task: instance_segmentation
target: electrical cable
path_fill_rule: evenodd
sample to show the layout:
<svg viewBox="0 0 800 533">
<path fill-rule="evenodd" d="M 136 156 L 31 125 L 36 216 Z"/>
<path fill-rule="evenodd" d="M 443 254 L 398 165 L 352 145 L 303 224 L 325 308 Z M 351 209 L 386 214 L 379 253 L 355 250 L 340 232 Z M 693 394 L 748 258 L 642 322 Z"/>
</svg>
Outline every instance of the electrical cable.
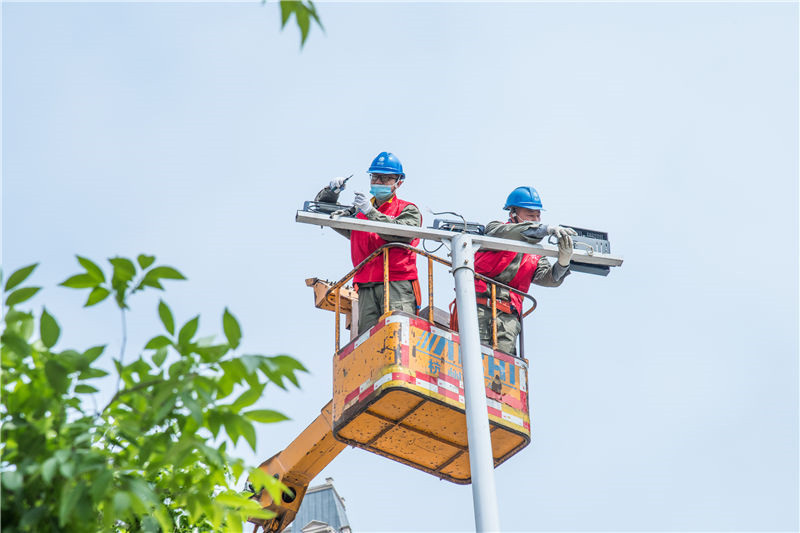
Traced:
<svg viewBox="0 0 800 533">
<path fill-rule="evenodd" d="M 436 216 L 439 215 L 450 214 L 459 217 L 463 222 L 463 233 L 466 233 L 467 225 L 466 221 L 464 217 L 458 213 L 450 211 L 435 212 L 429 207 L 425 207 L 426 211 L 432 215 Z M 427 249 L 425 245 L 425 240 L 422 241 L 423 248 L 426 252 L 431 253 L 435 253 L 444 245 L 450 252 L 450 248 L 446 245 L 445 241 L 440 241 L 440 245 L 432 251 Z"/>
<path fill-rule="evenodd" d="M 424 250 L 428 253 L 433 254 L 439 250 L 443 245 L 444 247 L 444 241 L 440 242 L 438 247 L 437 247 L 433 250 L 428 250 L 426 246 L 426 241 L 430 240 L 428 239 L 423 239 L 422 242 L 422 246 Z"/>
<path fill-rule="evenodd" d="M 436 212 L 434 212 L 429 208 L 426 209 L 433 215 L 439 215 L 450 214 L 458 217 L 462 220 L 463 224 L 462 234 L 467 232 L 467 225 L 466 221 L 464 217 L 458 213 L 450 211 Z"/>
</svg>

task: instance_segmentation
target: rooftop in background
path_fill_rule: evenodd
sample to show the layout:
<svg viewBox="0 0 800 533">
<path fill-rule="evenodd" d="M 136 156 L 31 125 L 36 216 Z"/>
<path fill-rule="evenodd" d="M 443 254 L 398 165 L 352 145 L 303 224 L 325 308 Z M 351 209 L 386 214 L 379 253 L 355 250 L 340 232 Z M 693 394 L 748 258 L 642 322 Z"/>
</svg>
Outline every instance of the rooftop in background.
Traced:
<svg viewBox="0 0 800 533">
<path fill-rule="evenodd" d="M 338 494 L 334 487 L 332 478 L 326 478 L 324 484 L 309 488 L 300 507 L 293 523 L 286 529 L 286 533 L 351 533 L 349 521 L 346 514 L 344 500 Z"/>
</svg>

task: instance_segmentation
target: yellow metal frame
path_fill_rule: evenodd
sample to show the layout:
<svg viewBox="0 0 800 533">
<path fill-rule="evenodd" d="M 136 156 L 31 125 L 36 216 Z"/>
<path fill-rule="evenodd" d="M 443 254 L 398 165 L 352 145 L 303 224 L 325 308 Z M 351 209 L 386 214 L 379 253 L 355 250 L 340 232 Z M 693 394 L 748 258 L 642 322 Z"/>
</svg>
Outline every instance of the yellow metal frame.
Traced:
<svg viewBox="0 0 800 533">
<path fill-rule="evenodd" d="M 340 321 L 338 308 L 341 289 L 354 277 L 357 272 L 376 257 L 382 254 L 383 262 L 384 304 L 384 316 L 388 315 L 390 302 L 388 256 L 389 248 L 402 248 L 427 258 L 428 268 L 428 322 L 434 323 L 433 316 L 434 299 L 433 294 L 433 261 L 437 262 L 448 267 L 452 268 L 452 263 L 427 252 L 419 250 L 412 246 L 402 243 L 387 243 L 377 249 L 343 277 L 331 286 L 325 296 L 326 300 L 331 293 L 336 300 L 337 309 L 335 323 L 335 352 L 340 353 Z M 530 301 L 531 307 L 521 315 L 522 320 L 529 315 L 536 309 L 537 305 L 535 298 L 526 293 L 478 273 L 474 273 L 475 278 L 485 281 L 491 288 L 492 332 L 492 348 L 497 350 L 497 332 L 496 321 L 497 317 L 496 302 L 496 287 L 501 287 L 518 294 L 523 298 Z M 520 356 L 524 358 L 524 352 L 520 351 Z"/>
</svg>

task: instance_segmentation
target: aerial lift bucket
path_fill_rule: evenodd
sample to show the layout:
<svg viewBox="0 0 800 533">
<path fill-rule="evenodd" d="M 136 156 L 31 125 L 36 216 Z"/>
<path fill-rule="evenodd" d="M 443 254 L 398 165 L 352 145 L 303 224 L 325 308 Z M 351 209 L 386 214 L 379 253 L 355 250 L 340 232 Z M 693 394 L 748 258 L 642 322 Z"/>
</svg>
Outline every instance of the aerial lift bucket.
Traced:
<svg viewBox="0 0 800 533">
<path fill-rule="evenodd" d="M 471 482 L 461 359 L 457 334 L 434 325 L 419 317 L 396 311 L 383 316 L 376 325 L 346 346 L 333 359 L 333 431 L 335 438 L 343 442 L 381 455 L 455 483 L 466 484 Z M 530 422 L 528 402 L 528 361 L 482 346 L 482 354 L 494 464 L 499 465 L 530 443 Z"/>
</svg>

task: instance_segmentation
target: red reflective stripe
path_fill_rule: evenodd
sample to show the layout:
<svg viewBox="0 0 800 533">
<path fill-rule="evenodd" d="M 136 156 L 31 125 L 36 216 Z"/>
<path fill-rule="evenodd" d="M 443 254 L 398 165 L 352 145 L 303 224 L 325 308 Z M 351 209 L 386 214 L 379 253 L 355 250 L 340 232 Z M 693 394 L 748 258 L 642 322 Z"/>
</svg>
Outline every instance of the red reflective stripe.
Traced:
<svg viewBox="0 0 800 533">
<path fill-rule="evenodd" d="M 527 293 L 529 289 L 541 256 L 537 255 L 523 254 L 522 260 L 519 268 L 516 274 L 508 285 L 523 292 Z M 520 314 L 522 314 L 522 295 L 512 292 L 509 296 L 512 306 L 517 309 Z"/>
<path fill-rule="evenodd" d="M 476 256 L 475 267 L 476 272 L 491 278 L 495 278 L 507 268 L 518 254 L 514 252 L 478 252 Z M 514 277 L 508 285 L 524 293 L 528 292 L 539 261 L 542 256 L 526 254 L 522 254 L 522 258 L 518 269 Z M 522 314 L 522 296 L 511 291 L 509 298 L 512 306 Z M 484 281 L 475 279 L 476 293 L 488 292 L 488 286 Z"/>
</svg>

